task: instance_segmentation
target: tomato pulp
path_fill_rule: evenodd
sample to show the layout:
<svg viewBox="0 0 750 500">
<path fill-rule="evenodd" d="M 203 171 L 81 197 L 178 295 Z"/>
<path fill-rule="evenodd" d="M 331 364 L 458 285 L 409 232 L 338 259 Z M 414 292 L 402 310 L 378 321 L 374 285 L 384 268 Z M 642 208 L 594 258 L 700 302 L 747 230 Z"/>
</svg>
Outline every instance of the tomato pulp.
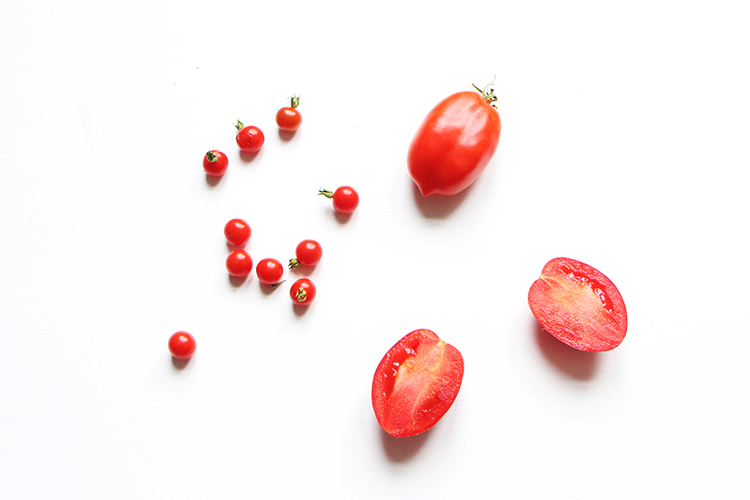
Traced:
<svg viewBox="0 0 750 500">
<path fill-rule="evenodd" d="M 475 181 L 491 160 L 498 146 L 501 126 L 499 114 L 492 104 L 497 98 L 489 86 L 482 92 L 467 91 L 455 93 L 442 101 L 430 111 L 418 129 L 410 145 L 407 160 L 409 174 L 424 196 L 435 194 L 440 195 L 453 195 L 465 189 Z"/>
<path fill-rule="evenodd" d="M 549 261 L 544 267 L 540 276 L 531 286 L 528 297 L 528 303 L 533 314 L 545 330 L 566 344 L 578 350 L 592 352 L 607 351 L 615 348 L 623 341 L 627 330 L 627 315 L 625 304 L 619 291 L 611 280 L 595 268 L 573 259 L 565 258 L 556 258 Z"/>
<path fill-rule="evenodd" d="M 444 342 L 432 330 L 420 329 L 407 334 L 388 351 L 376 369 L 372 387 L 372 404 L 378 422 L 387 433 L 396 437 L 405 437 L 415 435 L 430 429 L 442 418 L 455 401 L 461 385 L 464 369 L 464 361 L 459 351 L 454 347 Z"/>
</svg>

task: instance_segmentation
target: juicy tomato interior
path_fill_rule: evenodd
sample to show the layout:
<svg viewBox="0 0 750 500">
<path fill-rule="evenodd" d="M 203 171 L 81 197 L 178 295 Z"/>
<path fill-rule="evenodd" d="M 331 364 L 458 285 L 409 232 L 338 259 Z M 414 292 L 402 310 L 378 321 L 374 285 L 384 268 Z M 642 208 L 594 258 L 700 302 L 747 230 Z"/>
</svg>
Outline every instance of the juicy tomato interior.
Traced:
<svg viewBox="0 0 750 500">
<path fill-rule="evenodd" d="M 378 421 L 386 432 L 397 437 L 406 437 L 426 431 L 437 423 L 453 404 L 460 388 L 464 369 L 463 358 L 457 349 L 441 340 L 433 331 L 423 329 L 409 333 L 390 349 L 377 368 L 373 381 L 372 396 L 373 407 Z"/>
<path fill-rule="evenodd" d="M 529 292 L 529 305 L 534 315 L 544 329 L 566 344 L 583 351 L 604 351 L 614 349 L 623 341 L 627 330 L 627 315 L 624 302 L 617 288 L 607 277 L 593 267 L 572 259 L 559 258 L 550 260 L 544 267 L 541 275 L 532 286 Z"/>
</svg>

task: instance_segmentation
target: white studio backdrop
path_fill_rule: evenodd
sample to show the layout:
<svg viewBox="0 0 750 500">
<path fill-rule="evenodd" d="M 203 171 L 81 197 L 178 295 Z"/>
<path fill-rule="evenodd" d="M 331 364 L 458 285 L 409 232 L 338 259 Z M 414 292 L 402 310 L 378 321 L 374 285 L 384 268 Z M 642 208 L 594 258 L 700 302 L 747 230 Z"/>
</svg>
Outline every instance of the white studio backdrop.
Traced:
<svg viewBox="0 0 750 500">
<path fill-rule="evenodd" d="M 643 498 L 748 498 L 750 490 L 747 336 L 748 174 L 747 14 L 743 2 L 496 2 L 491 4 L 250 2 L 136 2 L 118 4 L 5 1 L 0 10 L 0 479 L 1 499 L 299 499 L 318 494 L 340 499 L 481 498 L 600 500 Z M 407 175 L 405 151 L 426 112 L 446 95 L 494 80 L 503 127 L 498 152 L 474 186 L 452 198 L 422 198 Z M 402 336 L 417 328 L 430 328 L 462 352 L 467 366 L 455 405 L 432 430 L 412 438 L 393 439 L 379 429 L 369 400 L 372 375 L 383 354 Z M 596 267 L 616 283 L 628 307 L 629 331 L 622 345 L 610 353 L 588 354 L 570 349 L 542 331 L 528 309 L 526 293 L 549 258 L 572 257 Z M 316 238 L 325 249 L 322 262 L 270 293 L 253 276 L 243 281 L 228 278 L 223 225 L 235 216 L 247 220 L 254 231 L 247 247 L 255 262 L 270 256 L 285 262 L 301 239 Z M 338 217 L 317 190 L 345 184 L 359 190 L 361 205 L 350 218 Z M 233 123 L 239 118 L 264 130 L 267 141 L 257 156 L 241 155 L 235 145 Z M 291 137 L 279 134 L 273 117 L 293 93 L 301 96 L 302 128 Z M 166 340 L 177 330 L 191 331 L 198 343 L 196 354 L 184 367 L 172 363 Z M 291 307 L 288 284 L 306 273 L 319 287 L 315 303 L 302 312 Z M 209 148 L 229 155 L 229 171 L 217 182 L 205 178 L 200 160 Z"/>
</svg>

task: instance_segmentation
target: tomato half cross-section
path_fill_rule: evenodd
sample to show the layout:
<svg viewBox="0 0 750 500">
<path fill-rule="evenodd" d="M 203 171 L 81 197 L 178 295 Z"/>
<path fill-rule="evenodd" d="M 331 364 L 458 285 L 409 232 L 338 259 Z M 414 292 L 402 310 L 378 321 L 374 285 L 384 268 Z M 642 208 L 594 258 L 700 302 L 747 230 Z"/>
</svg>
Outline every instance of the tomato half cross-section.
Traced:
<svg viewBox="0 0 750 500">
<path fill-rule="evenodd" d="M 407 162 L 409 174 L 424 196 L 433 195 L 452 195 L 462 191 L 474 182 L 490 162 L 498 146 L 501 127 L 500 117 L 493 104 L 497 99 L 490 84 L 480 92 L 470 91 L 458 92 L 446 98 L 435 106 L 428 114 L 419 127 L 413 138 L 408 151 Z"/>
<path fill-rule="evenodd" d="M 372 390 L 372 404 L 378 422 L 385 432 L 395 437 L 409 437 L 423 432 L 434 426 L 446 413 L 454 402 L 460 389 L 464 370 L 463 357 L 455 347 L 443 341 L 432 331 L 425 329 L 420 329 L 407 334 L 388 351 L 379 364 L 374 375 Z"/>
<path fill-rule="evenodd" d="M 627 312 L 622 296 L 612 281 L 599 271 L 589 265 L 570 258 L 556 258 L 549 261 L 544 267 L 540 276 L 531 286 L 528 296 L 529 306 L 534 316 L 545 330 L 566 344 L 581 351 L 596 352 L 612 350 L 621 344 L 627 332 Z"/>
</svg>

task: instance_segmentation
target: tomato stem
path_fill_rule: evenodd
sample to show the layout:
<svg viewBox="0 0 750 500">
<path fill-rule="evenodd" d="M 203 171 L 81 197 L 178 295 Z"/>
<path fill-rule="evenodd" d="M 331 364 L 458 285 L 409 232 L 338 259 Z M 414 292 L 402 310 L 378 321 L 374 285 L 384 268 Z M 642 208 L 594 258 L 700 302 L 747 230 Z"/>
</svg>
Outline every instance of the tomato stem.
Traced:
<svg viewBox="0 0 750 500">
<path fill-rule="evenodd" d="M 293 258 L 289 260 L 289 268 L 290 270 L 295 267 L 298 267 L 300 264 L 298 260 L 299 259 Z"/>
<path fill-rule="evenodd" d="M 295 294 L 296 298 L 299 302 L 303 302 L 306 300 L 307 292 L 301 287 L 299 287 Z"/>
<path fill-rule="evenodd" d="M 276 288 L 286 281 L 287 280 L 282 280 L 276 283 L 268 285 L 270 286 L 270 287 L 275 289 Z"/>
<path fill-rule="evenodd" d="M 494 108 L 498 107 L 494 104 L 498 99 L 494 92 L 494 78 L 493 81 L 488 84 L 482 89 L 481 89 L 472 83 L 472 86 L 482 95 L 484 102 L 490 105 Z"/>
<path fill-rule="evenodd" d="M 206 154 L 206 158 L 207 158 L 209 162 L 215 162 L 219 159 L 218 158 L 212 151 L 208 151 Z"/>
<path fill-rule="evenodd" d="M 332 191 L 323 189 L 319 189 L 319 195 L 322 195 L 329 199 L 332 199 L 334 194 Z"/>
<path fill-rule="evenodd" d="M 294 108 L 295 108 L 299 106 L 300 100 L 299 96 L 295 95 L 291 97 L 291 107 Z"/>
<path fill-rule="evenodd" d="M 235 125 L 234 125 L 237 130 L 239 131 L 243 129 L 244 128 L 244 124 L 238 119 Z"/>
</svg>

